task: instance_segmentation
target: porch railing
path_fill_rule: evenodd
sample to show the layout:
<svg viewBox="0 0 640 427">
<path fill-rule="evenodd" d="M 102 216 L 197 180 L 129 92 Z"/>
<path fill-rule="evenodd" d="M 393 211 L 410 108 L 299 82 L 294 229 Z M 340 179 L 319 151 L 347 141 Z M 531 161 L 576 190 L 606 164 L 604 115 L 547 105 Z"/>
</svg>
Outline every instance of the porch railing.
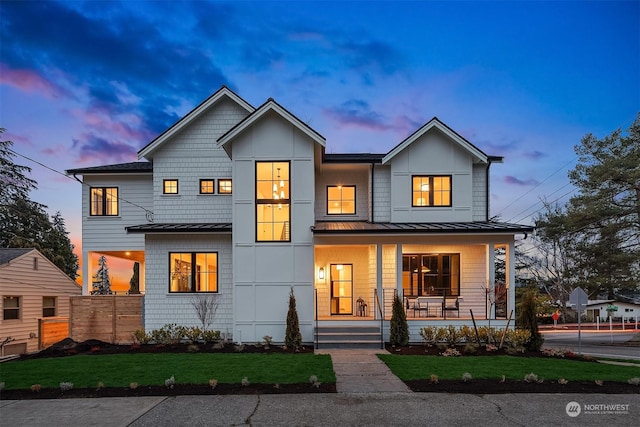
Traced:
<svg viewBox="0 0 640 427">
<path fill-rule="evenodd" d="M 384 324 L 384 317 L 382 309 L 383 303 L 382 305 L 378 294 L 377 289 L 375 289 L 374 292 L 374 297 L 376 304 L 378 316 L 380 317 L 380 327 L 381 345 L 381 349 L 384 349 L 384 330 L 383 332 Z"/>
<path fill-rule="evenodd" d="M 315 289 L 315 326 L 314 341 L 315 349 L 318 349 L 318 328 L 319 324 L 318 319 L 318 291 L 319 290 Z"/>
</svg>

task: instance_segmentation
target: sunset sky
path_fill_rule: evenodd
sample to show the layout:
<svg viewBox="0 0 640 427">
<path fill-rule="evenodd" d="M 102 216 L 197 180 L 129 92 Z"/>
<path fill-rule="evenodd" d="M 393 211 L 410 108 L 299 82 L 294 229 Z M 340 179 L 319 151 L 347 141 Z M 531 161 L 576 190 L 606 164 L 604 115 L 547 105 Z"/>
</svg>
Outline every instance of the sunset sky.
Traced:
<svg viewBox="0 0 640 427">
<path fill-rule="evenodd" d="M 489 155 L 505 156 L 505 163 L 492 165 L 491 212 L 505 221 L 529 224 L 541 207 L 541 199 L 566 201 L 573 193 L 566 174 L 577 162 L 573 148 L 587 132 L 602 137 L 619 128 L 627 129 L 640 110 L 640 1 L 535 2 L 531 1 L 449 1 L 251 2 L 95 1 L 77 2 L 1 1 L 0 6 L 0 127 L 7 128 L 1 139 L 12 139 L 15 151 L 50 168 L 18 156 L 15 162 L 31 167 L 39 188 L 30 198 L 48 206 L 50 214 L 60 211 L 81 256 L 81 184 L 52 171 L 138 160 L 137 151 L 224 84 L 256 107 L 272 97 L 325 137 L 329 153 L 358 152 L 385 153 L 435 115 Z M 113 263 L 112 273 L 128 283 L 132 267 Z"/>
</svg>

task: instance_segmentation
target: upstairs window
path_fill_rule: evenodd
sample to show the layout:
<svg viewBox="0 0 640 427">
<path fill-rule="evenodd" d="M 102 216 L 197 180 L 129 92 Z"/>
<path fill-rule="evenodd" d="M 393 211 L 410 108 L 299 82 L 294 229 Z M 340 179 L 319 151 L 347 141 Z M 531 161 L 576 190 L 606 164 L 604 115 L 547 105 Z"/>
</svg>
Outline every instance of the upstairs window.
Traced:
<svg viewBox="0 0 640 427">
<path fill-rule="evenodd" d="M 355 186 L 327 186 L 327 215 L 337 215 L 354 214 L 356 213 L 355 206 Z"/>
<path fill-rule="evenodd" d="M 169 275 L 170 283 L 169 290 L 171 293 L 218 292 L 218 254 L 215 252 L 204 253 L 190 252 L 184 253 L 170 253 L 170 268 Z"/>
<path fill-rule="evenodd" d="M 232 180 L 230 179 L 219 179 L 218 182 L 218 194 L 232 194 Z"/>
<path fill-rule="evenodd" d="M 44 296 L 42 299 L 42 304 L 43 310 L 42 317 L 52 317 L 56 316 L 56 297 L 48 296 Z"/>
<path fill-rule="evenodd" d="M 290 241 L 290 163 L 286 161 L 279 162 L 256 162 L 256 241 L 260 242 L 279 241 Z"/>
<path fill-rule="evenodd" d="M 201 179 L 200 182 L 200 194 L 214 194 L 214 180 L 212 179 Z"/>
<path fill-rule="evenodd" d="M 451 176 L 412 176 L 412 207 L 418 207 L 443 206 L 451 206 Z"/>
<path fill-rule="evenodd" d="M 167 179 L 163 180 L 163 194 L 178 194 L 178 180 L 176 179 Z"/>
<path fill-rule="evenodd" d="M 90 216 L 115 216 L 119 215 L 119 210 L 118 187 L 91 187 L 90 192 Z"/>
</svg>

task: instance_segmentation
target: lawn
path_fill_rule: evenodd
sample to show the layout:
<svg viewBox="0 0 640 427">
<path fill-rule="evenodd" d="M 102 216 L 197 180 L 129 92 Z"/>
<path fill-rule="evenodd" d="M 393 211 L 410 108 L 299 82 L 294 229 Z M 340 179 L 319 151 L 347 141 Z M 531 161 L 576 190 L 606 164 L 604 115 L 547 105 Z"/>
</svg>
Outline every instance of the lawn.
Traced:
<svg viewBox="0 0 640 427">
<path fill-rule="evenodd" d="M 556 380 L 563 378 L 572 381 L 591 381 L 600 380 L 605 381 L 626 382 L 631 378 L 640 376 L 640 366 L 622 366 L 582 361 L 552 358 L 537 358 L 506 356 L 473 356 L 453 357 L 431 356 L 387 355 L 377 355 L 383 362 L 387 364 L 394 374 L 404 381 L 424 379 L 429 379 L 432 374 L 437 375 L 440 380 L 453 379 L 459 380 L 464 372 L 468 372 L 476 379 L 499 379 L 504 375 L 506 379 L 515 380 L 523 380 L 526 374 L 533 373 L 545 380 Z"/>
<path fill-rule="evenodd" d="M 315 375 L 321 383 L 336 383 L 330 355 L 301 354 L 235 354 L 173 353 L 140 354 L 87 355 L 14 361 L 0 364 L 0 382 L 4 382 L 6 390 L 17 389 L 28 389 L 34 384 L 39 384 L 43 387 L 58 387 L 61 382 L 72 382 L 76 388 L 96 387 L 99 381 L 106 387 L 127 387 L 133 382 L 143 385 L 164 385 L 166 379 L 174 376 L 176 384 L 208 384 L 209 379 L 215 379 L 220 383 L 232 383 L 239 384 L 245 376 L 251 383 L 282 384 L 308 383 L 311 375 Z"/>
</svg>

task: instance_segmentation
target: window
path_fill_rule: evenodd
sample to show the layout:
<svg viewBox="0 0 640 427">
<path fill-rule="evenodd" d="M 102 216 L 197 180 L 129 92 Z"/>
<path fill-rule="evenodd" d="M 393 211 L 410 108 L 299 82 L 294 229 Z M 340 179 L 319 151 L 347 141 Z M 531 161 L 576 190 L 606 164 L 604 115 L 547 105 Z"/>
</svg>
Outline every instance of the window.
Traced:
<svg viewBox="0 0 640 427">
<path fill-rule="evenodd" d="M 408 255 L 403 255 L 403 291 L 405 296 L 459 296 L 460 284 L 460 254 L 410 254 Z"/>
<path fill-rule="evenodd" d="M 218 194 L 232 194 L 232 180 L 230 179 L 219 179 L 218 182 Z"/>
<path fill-rule="evenodd" d="M 38 259 L 39 258 L 35 257 L 33 259 L 33 270 L 38 270 Z"/>
<path fill-rule="evenodd" d="M 42 316 L 43 317 L 52 317 L 56 316 L 56 297 L 46 296 L 44 296 L 42 300 L 43 311 Z"/>
<path fill-rule="evenodd" d="M 178 180 L 176 179 L 165 179 L 167 180 L 163 180 L 163 194 L 178 194 Z"/>
<path fill-rule="evenodd" d="M 169 274 L 170 282 L 169 291 L 172 293 L 187 292 L 218 292 L 218 254 L 215 252 L 205 253 L 185 252 L 187 253 L 170 253 L 170 269 Z"/>
<path fill-rule="evenodd" d="M 201 179 L 200 182 L 200 194 L 214 194 L 214 180 L 212 179 Z"/>
<path fill-rule="evenodd" d="M 327 186 L 327 215 L 355 214 L 355 186 Z"/>
<path fill-rule="evenodd" d="M 119 215 L 118 208 L 118 187 L 91 187 L 90 192 L 90 216 L 115 216 Z"/>
<path fill-rule="evenodd" d="M 20 319 L 20 307 L 21 297 L 17 296 L 4 296 L 3 299 L 3 320 L 15 320 Z"/>
<path fill-rule="evenodd" d="M 256 241 L 290 241 L 290 163 L 284 162 L 256 162 Z"/>
<path fill-rule="evenodd" d="M 412 176 L 412 206 L 416 207 L 433 206 L 451 206 L 451 176 Z"/>
</svg>

